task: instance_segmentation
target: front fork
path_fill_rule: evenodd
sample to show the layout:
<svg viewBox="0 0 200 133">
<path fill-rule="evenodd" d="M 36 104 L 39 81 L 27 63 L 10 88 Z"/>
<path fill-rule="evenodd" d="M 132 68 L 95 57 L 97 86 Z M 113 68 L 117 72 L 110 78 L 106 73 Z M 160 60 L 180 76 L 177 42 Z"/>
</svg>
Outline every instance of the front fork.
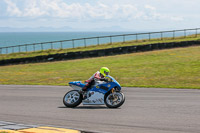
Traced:
<svg viewBox="0 0 200 133">
<path fill-rule="evenodd" d="M 112 95 L 115 91 L 115 88 L 112 88 L 111 91 Z"/>
<path fill-rule="evenodd" d="M 115 88 L 112 88 L 111 90 L 112 96 L 113 97 L 111 97 L 113 101 L 117 100 L 119 98 L 115 96 L 115 92 L 116 92 Z"/>
</svg>

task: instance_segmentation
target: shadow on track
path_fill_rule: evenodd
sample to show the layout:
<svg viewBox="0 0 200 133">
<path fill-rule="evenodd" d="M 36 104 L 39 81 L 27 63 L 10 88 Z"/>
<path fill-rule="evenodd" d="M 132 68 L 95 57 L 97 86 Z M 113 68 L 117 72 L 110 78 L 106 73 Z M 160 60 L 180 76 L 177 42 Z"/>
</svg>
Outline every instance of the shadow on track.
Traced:
<svg viewBox="0 0 200 133">
<path fill-rule="evenodd" d="M 80 106 L 73 108 L 70 109 L 121 109 L 119 108 L 108 108 L 104 106 L 97 106 L 91 105 L 93 106 Z M 69 107 L 61 106 L 59 107 L 57 108 L 67 108 Z"/>
</svg>

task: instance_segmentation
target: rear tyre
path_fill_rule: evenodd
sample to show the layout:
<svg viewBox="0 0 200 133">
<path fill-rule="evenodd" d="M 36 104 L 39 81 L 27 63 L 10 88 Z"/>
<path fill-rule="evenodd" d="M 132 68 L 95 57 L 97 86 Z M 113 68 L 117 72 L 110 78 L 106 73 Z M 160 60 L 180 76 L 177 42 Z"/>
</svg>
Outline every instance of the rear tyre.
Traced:
<svg viewBox="0 0 200 133">
<path fill-rule="evenodd" d="M 77 90 L 72 90 L 68 92 L 67 92 L 63 98 L 63 102 L 66 107 L 68 107 L 72 108 L 78 106 L 82 101 L 82 94 Z"/>
<path fill-rule="evenodd" d="M 108 108 L 117 108 L 121 106 L 125 101 L 125 97 L 123 93 L 121 92 L 113 92 L 115 93 L 111 93 L 106 96 L 104 100 L 105 103 Z"/>
</svg>

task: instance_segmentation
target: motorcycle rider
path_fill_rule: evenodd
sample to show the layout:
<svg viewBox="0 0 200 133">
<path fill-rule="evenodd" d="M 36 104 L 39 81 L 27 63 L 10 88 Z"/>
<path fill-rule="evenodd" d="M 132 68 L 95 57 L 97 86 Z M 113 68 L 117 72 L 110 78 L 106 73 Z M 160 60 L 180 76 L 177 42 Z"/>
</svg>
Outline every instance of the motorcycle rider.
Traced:
<svg viewBox="0 0 200 133">
<path fill-rule="evenodd" d="M 101 81 L 106 81 L 108 80 L 104 77 L 107 76 L 110 72 L 110 71 L 107 67 L 103 67 L 99 70 L 101 71 L 98 71 L 94 74 L 87 80 L 86 81 L 85 80 L 86 84 L 82 89 L 83 92 L 86 92 L 88 88 L 90 88 L 93 84 L 94 86 L 95 82 L 100 80 Z"/>
</svg>

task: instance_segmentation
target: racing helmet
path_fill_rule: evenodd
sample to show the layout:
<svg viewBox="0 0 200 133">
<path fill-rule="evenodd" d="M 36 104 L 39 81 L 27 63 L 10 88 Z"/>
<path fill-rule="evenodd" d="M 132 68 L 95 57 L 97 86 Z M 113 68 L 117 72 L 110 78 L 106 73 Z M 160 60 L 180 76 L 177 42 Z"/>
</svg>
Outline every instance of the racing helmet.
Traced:
<svg viewBox="0 0 200 133">
<path fill-rule="evenodd" d="M 100 72 L 104 77 L 110 73 L 110 70 L 106 67 L 102 67 L 100 70 Z"/>
</svg>

